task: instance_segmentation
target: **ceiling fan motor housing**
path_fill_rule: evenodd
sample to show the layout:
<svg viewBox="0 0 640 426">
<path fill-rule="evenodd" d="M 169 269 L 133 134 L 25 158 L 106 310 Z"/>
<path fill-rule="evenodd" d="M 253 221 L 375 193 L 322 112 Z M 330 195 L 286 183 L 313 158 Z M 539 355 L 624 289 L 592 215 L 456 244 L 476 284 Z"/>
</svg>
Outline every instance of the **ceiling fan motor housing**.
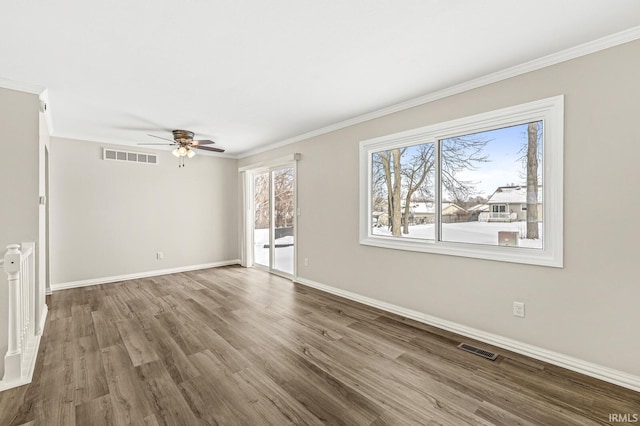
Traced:
<svg viewBox="0 0 640 426">
<path fill-rule="evenodd" d="M 172 132 L 175 141 L 182 143 L 193 141 L 194 133 L 190 131 L 184 130 L 173 130 Z"/>
</svg>

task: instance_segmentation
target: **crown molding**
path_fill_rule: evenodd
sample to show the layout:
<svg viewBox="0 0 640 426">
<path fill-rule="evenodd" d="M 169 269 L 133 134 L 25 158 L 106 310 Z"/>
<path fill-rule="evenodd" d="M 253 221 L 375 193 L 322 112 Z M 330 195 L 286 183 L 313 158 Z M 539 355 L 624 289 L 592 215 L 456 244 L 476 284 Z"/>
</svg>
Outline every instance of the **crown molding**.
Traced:
<svg viewBox="0 0 640 426">
<path fill-rule="evenodd" d="M 288 145 L 384 116 L 405 110 L 454 95 L 564 62 L 636 40 L 640 39 L 640 25 L 632 28 L 607 36 L 499 71 L 436 91 L 396 104 L 364 114 L 270 144 L 235 154 L 202 154 L 236 159 L 240 159 Z M 46 87 L 12 80 L 0 77 L 0 88 L 4 88 L 39 95 L 46 94 Z M 51 137 L 65 138 L 128 146 L 132 144 L 125 144 L 120 140 L 103 139 L 98 141 L 93 137 L 74 134 L 56 134 L 53 130 L 53 123 L 50 116 L 47 123 Z"/>
<path fill-rule="evenodd" d="M 37 95 L 41 95 L 46 89 L 46 87 L 41 86 L 33 84 L 16 81 L 4 78 L 0 78 L 0 88 L 3 88 Z"/>
<path fill-rule="evenodd" d="M 236 157 L 240 159 L 338 130 L 357 124 L 405 110 L 437 100 L 484 86 L 557 64 L 640 39 L 640 25 L 632 28 L 582 44 L 536 59 L 514 66 L 436 91 L 387 107 L 361 115 L 277 142 L 243 152 Z"/>
</svg>

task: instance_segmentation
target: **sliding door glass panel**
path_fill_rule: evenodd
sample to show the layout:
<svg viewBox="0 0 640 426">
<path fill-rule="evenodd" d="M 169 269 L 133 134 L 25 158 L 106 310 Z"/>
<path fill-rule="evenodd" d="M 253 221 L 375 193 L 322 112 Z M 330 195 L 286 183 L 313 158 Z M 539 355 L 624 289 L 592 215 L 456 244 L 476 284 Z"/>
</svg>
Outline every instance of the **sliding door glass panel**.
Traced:
<svg viewBox="0 0 640 426">
<path fill-rule="evenodd" d="M 294 189 L 295 178 L 293 166 L 272 171 L 273 201 L 274 205 L 273 216 L 273 238 L 274 258 L 273 269 L 289 274 L 294 274 L 294 218 L 295 220 Z"/>
<path fill-rule="evenodd" d="M 263 173 L 254 175 L 253 183 L 254 189 L 254 225 L 253 246 L 254 262 L 259 265 L 270 267 L 270 246 L 269 242 L 270 238 L 270 198 L 269 173 Z"/>
</svg>

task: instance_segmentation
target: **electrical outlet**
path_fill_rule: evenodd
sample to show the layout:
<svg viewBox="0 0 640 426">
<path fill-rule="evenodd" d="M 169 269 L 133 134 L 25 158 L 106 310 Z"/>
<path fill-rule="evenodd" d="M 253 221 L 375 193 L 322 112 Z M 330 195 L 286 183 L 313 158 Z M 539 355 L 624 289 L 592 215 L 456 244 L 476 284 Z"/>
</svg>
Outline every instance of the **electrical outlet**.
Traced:
<svg viewBox="0 0 640 426">
<path fill-rule="evenodd" d="M 163 253 L 162 251 L 158 251 L 156 254 L 156 259 L 158 260 L 162 260 L 163 258 Z"/>
<path fill-rule="evenodd" d="M 309 260 L 308 258 L 304 258 L 304 266 L 309 266 Z"/>
<path fill-rule="evenodd" d="M 515 316 L 524 318 L 525 316 L 525 304 L 522 302 L 513 301 L 513 315 Z"/>
</svg>

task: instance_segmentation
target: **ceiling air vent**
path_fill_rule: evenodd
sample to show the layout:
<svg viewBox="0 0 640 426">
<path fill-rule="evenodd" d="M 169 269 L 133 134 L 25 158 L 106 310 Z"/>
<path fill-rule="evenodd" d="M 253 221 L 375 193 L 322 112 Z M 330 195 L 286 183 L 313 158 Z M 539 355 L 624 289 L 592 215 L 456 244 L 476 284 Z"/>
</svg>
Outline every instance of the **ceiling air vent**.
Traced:
<svg viewBox="0 0 640 426">
<path fill-rule="evenodd" d="M 116 160 L 116 151 L 104 149 L 104 159 L 107 160 Z"/>
<path fill-rule="evenodd" d="M 122 161 L 136 163 L 141 163 L 157 165 L 158 163 L 157 154 L 142 153 L 126 151 L 116 150 L 104 148 L 103 151 L 103 160 Z"/>
</svg>

